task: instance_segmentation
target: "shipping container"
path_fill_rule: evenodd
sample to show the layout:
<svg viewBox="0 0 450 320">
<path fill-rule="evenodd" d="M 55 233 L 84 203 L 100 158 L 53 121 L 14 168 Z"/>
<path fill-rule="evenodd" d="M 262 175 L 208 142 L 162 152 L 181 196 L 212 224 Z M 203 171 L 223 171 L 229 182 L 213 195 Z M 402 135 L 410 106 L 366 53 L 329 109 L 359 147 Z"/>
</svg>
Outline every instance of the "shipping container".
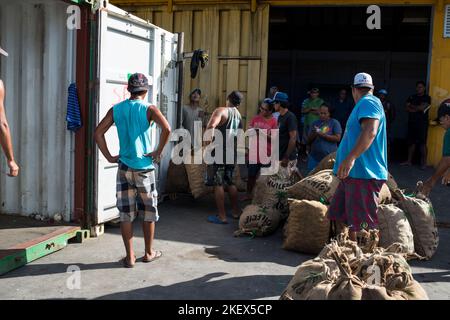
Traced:
<svg viewBox="0 0 450 320">
<path fill-rule="evenodd" d="M 117 166 L 108 163 L 94 143 L 93 134 L 95 127 L 113 105 L 129 97 L 126 87 L 129 75 L 136 72 L 147 74 L 151 85 L 148 96 L 148 102 L 157 106 L 167 118 L 172 128 L 177 127 L 178 79 L 179 55 L 178 36 L 109 4 L 108 1 L 96 2 L 101 7 L 92 9 L 90 4 L 80 1 L 37 0 L 23 0 L 14 2 L 0 2 L 0 44 L 10 55 L 0 59 L 0 76 L 6 87 L 5 107 L 12 135 L 15 157 L 20 167 L 20 177 L 12 178 L 6 176 L 7 168 L 4 155 L 0 159 L 0 214 L 29 216 L 35 213 L 51 219 L 57 213 L 62 214 L 65 221 L 76 221 L 86 228 L 118 218 L 115 195 Z M 71 84 L 76 84 L 81 115 L 82 127 L 75 132 L 68 131 L 66 119 L 68 100 L 68 89 Z M 162 194 L 164 190 L 166 174 L 173 145 L 169 143 L 165 149 L 161 164 L 156 168 L 158 191 Z M 112 153 L 118 154 L 118 137 L 114 126 L 106 137 Z M 79 23 L 75 28 L 69 27 L 68 22 L 75 13 Z M 153 142 L 157 146 L 158 129 L 154 125 Z"/>
</svg>

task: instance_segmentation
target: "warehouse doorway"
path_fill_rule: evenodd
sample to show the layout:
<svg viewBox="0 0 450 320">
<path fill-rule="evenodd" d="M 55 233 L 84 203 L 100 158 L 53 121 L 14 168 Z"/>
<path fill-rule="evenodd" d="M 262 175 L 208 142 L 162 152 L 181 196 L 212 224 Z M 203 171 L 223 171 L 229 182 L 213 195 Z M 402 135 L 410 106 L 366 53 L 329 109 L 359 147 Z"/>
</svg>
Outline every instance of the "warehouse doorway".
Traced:
<svg viewBox="0 0 450 320">
<path fill-rule="evenodd" d="M 352 7 L 271 7 L 269 30 L 268 87 L 275 86 L 288 93 L 294 106 L 299 107 L 307 95 L 308 88 L 319 86 L 323 100 L 329 101 L 337 95 L 340 88 L 349 87 L 355 73 L 362 71 L 372 74 L 376 89 L 386 88 L 389 92 L 389 98 L 395 106 L 397 115 L 393 127 L 393 138 L 397 146 L 391 160 L 401 160 L 406 156 L 407 114 L 404 107 L 406 99 L 415 92 L 415 84 L 419 79 L 427 82 L 429 61 L 431 20 L 432 9 L 428 6 L 381 6 L 381 29 L 369 30 L 366 23 L 370 15 L 366 13 L 367 6 Z"/>
</svg>

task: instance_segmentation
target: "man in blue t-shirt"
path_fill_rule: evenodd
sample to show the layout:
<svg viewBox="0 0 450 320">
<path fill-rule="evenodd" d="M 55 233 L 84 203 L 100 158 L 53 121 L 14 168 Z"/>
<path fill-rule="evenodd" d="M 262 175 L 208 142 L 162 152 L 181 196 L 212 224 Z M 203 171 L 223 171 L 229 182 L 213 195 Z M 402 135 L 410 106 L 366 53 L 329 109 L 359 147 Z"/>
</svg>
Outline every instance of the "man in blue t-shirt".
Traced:
<svg viewBox="0 0 450 320">
<path fill-rule="evenodd" d="M 337 145 L 341 138 L 341 134 L 342 132 L 340 123 L 337 120 L 330 117 L 329 106 L 324 103 L 319 110 L 319 115 L 320 119 L 315 121 L 312 123 L 308 137 L 308 144 L 311 145 L 308 162 L 308 172 L 312 171 L 324 157 L 336 151 L 338 147 Z"/>
<path fill-rule="evenodd" d="M 343 222 L 350 228 L 350 239 L 356 241 L 356 233 L 364 229 L 372 229 L 378 227 L 377 209 L 379 198 L 379 193 L 388 176 L 387 158 L 386 120 L 381 101 L 373 95 L 373 88 L 372 77 L 366 73 L 358 73 L 355 77 L 352 92 L 356 104 L 348 120 L 344 135 L 337 151 L 335 167 L 333 171 L 341 181 L 331 202 L 328 214 L 330 220 Z"/>
</svg>

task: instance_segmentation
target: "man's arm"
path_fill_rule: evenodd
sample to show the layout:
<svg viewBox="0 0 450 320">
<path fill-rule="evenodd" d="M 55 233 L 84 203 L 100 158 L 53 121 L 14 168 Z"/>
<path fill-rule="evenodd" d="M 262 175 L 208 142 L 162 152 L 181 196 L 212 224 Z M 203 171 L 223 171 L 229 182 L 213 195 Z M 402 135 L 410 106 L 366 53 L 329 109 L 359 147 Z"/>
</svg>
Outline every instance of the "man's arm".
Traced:
<svg viewBox="0 0 450 320">
<path fill-rule="evenodd" d="M 149 106 L 147 110 L 147 118 L 150 124 L 153 120 L 162 131 L 160 137 L 158 146 L 156 150 L 151 153 L 146 155 L 153 158 L 157 162 L 158 162 L 163 150 L 165 146 L 168 142 L 171 130 L 170 126 L 167 120 L 158 108 L 154 106 Z"/>
<path fill-rule="evenodd" d="M 406 105 L 406 111 L 408 112 L 415 113 L 413 112 L 418 112 L 417 108 L 409 102 L 407 102 Z"/>
<path fill-rule="evenodd" d="M 436 170 L 432 176 L 423 184 L 423 189 L 420 191 L 426 196 L 428 196 L 436 183 L 440 178 L 444 176 L 444 175 L 450 167 L 450 156 L 444 156 L 440 161 Z"/>
<path fill-rule="evenodd" d="M 361 128 L 362 130 L 360 136 L 359 136 L 355 146 L 344 161 L 341 164 L 338 170 L 338 178 L 343 179 L 347 178 L 350 172 L 353 167 L 355 160 L 361 156 L 371 145 L 375 138 L 378 130 L 379 124 L 379 120 L 372 118 L 363 118 L 361 121 Z"/>
<path fill-rule="evenodd" d="M 219 126 L 222 120 L 223 110 L 223 108 L 217 108 L 213 113 L 209 121 L 206 129 L 214 129 L 218 126 Z"/>
<path fill-rule="evenodd" d="M 111 108 L 100 122 L 95 130 L 94 135 L 95 140 L 100 150 L 109 163 L 117 163 L 119 159 L 119 156 L 112 156 L 108 148 L 105 137 L 105 134 L 114 123 L 113 114 L 113 108 Z"/>
<path fill-rule="evenodd" d="M 9 126 L 6 117 L 4 106 L 4 98 L 5 92 L 3 83 L 0 79 L 0 143 L 3 150 L 7 159 L 7 163 L 10 170 L 8 175 L 13 177 L 18 176 L 19 168 L 15 161 L 14 156 Z"/>
</svg>

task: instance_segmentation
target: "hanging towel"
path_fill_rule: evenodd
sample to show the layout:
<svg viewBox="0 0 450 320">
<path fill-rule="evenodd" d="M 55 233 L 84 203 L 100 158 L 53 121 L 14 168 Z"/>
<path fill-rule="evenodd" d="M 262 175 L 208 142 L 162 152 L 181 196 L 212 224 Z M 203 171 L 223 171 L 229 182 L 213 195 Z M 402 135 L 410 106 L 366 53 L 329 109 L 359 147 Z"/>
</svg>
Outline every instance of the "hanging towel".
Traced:
<svg viewBox="0 0 450 320">
<path fill-rule="evenodd" d="M 81 119 L 81 115 L 77 90 L 75 83 L 71 83 L 68 89 L 68 96 L 67 113 L 66 117 L 67 125 L 67 129 L 75 132 L 77 130 L 82 127 Z"/>
</svg>

